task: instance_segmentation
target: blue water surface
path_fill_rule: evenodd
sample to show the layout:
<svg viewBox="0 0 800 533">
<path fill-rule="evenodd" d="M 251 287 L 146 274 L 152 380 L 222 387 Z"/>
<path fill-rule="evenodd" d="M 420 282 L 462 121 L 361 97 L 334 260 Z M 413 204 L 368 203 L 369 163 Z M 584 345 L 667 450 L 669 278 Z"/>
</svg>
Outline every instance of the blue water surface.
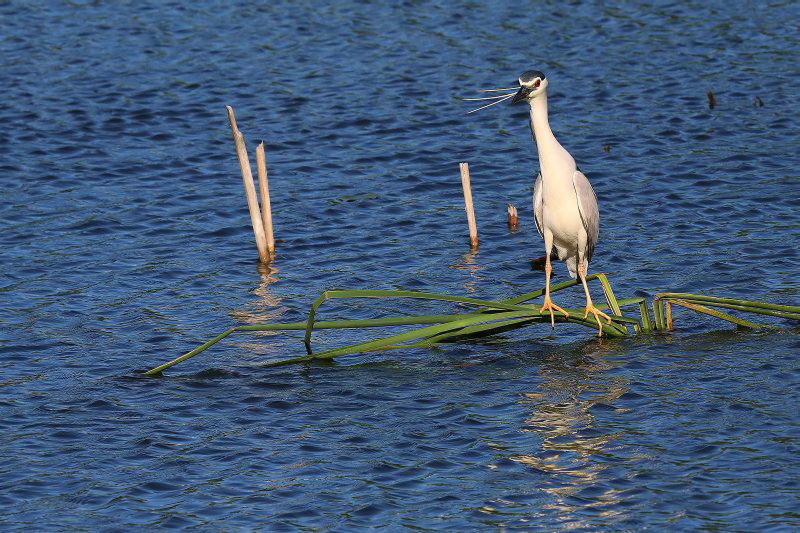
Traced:
<svg viewBox="0 0 800 533">
<path fill-rule="evenodd" d="M 470 116 L 459 96 L 481 96 L 480 88 L 512 87 L 522 70 L 541 69 L 550 78 L 550 125 L 595 186 L 601 209 L 601 238 L 590 270 L 607 272 L 619 297 L 648 296 L 667 289 L 800 305 L 798 246 L 800 238 L 800 71 L 799 3 L 593 2 L 262 2 L 200 0 L 193 2 L 3 2 L 0 6 L 0 188 L 0 524 L 3 530 L 126 531 L 135 526 L 213 530 L 675 530 L 797 530 L 800 526 L 800 329 L 784 321 L 776 331 L 749 332 L 677 309 L 674 333 L 602 341 L 579 325 L 535 326 L 480 342 L 350 356 L 332 363 L 264 369 L 260 364 L 305 353 L 297 333 L 239 333 L 155 379 L 141 374 L 235 325 L 302 321 L 317 294 L 335 288 L 419 290 L 498 300 L 541 288 L 544 274 L 531 271 L 527 260 L 544 254 L 531 217 L 530 196 L 537 163 L 524 106 L 500 105 Z M 225 106 L 232 105 L 251 152 L 265 140 L 277 239 L 277 259 L 259 268 Z M 323 306 L 321 320 L 456 312 L 456 305 L 368 301 Z M 470 161 L 481 246 L 469 253 L 458 162 Z M 313 337 L 318 351 L 358 342 L 387 332 L 325 331 Z M 508 201 L 520 207 L 521 229 L 511 234 L 504 221 Z M 580 290 L 557 296 L 560 305 L 581 306 Z M 559 263 L 556 281 L 568 279 Z"/>
</svg>

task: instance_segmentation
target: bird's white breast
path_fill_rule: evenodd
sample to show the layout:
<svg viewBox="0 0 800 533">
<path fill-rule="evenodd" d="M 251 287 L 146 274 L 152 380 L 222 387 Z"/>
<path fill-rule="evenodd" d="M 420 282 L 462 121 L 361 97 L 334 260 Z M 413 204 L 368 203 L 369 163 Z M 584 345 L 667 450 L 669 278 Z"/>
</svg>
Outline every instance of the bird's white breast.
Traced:
<svg viewBox="0 0 800 533">
<path fill-rule="evenodd" d="M 573 248 L 578 241 L 578 234 L 584 230 L 578 206 L 577 199 L 572 179 L 573 171 L 568 173 L 564 171 L 548 175 L 543 168 L 542 198 L 543 202 L 543 226 L 552 232 L 555 243 L 560 246 Z"/>
</svg>

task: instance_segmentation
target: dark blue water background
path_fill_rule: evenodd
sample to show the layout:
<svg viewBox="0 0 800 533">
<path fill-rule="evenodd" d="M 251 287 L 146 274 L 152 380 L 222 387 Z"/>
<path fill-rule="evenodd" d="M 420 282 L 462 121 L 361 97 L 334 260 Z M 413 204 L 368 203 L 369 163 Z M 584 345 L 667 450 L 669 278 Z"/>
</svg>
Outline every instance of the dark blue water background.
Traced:
<svg viewBox="0 0 800 533">
<path fill-rule="evenodd" d="M 522 70 L 541 69 L 550 77 L 550 124 L 594 184 L 602 211 L 602 231 L 592 270 L 608 272 L 620 297 L 684 290 L 798 305 L 800 42 L 798 3 L 658 2 L 654 5 L 544 2 L 333 2 L 77 2 L 4 2 L 0 8 L 0 122 L 0 329 L 0 523 L 4 529 L 128 529 L 133 526 L 352 530 L 366 527 L 466 530 L 729 529 L 800 528 L 800 333 L 785 323 L 777 333 L 748 333 L 677 310 L 675 334 L 600 341 L 581 326 L 532 327 L 489 342 L 348 357 L 332 365 L 262 369 L 259 363 L 305 353 L 297 334 L 239 334 L 155 380 L 139 373 L 184 352 L 235 324 L 304 320 L 310 301 L 327 288 L 426 290 L 486 298 L 504 298 L 541 287 L 544 274 L 530 271 L 527 259 L 543 254 L 528 205 L 536 164 L 524 106 L 501 105 L 469 117 L 459 95 L 476 96 L 476 88 L 510 87 Z M 259 269 L 224 105 L 233 105 L 252 152 L 259 139 L 266 141 L 279 254 L 270 270 Z M 320 319 L 457 311 L 456 306 L 398 303 L 386 309 L 364 301 L 324 307 Z M 469 255 L 458 167 L 469 160 L 482 245 Z M 366 340 L 364 332 L 323 332 L 314 337 L 318 350 Z M 505 226 L 505 202 L 518 204 L 523 225 L 512 235 Z M 579 306 L 579 290 L 555 302 Z M 710 111 L 706 91 L 713 90 L 717 106 Z"/>
</svg>

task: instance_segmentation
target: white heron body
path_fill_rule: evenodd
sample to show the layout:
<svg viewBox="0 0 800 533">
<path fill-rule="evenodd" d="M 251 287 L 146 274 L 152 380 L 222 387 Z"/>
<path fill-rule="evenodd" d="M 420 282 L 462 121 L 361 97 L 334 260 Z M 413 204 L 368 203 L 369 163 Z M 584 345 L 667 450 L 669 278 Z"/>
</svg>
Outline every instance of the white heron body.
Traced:
<svg viewBox="0 0 800 533">
<path fill-rule="evenodd" d="M 588 268 L 599 234 L 599 212 L 596 197 L 589 181 L 578 169 L 572 156 L 562 147 L 553 134 L 548 122 L 547 91 L 548 81 L 541 71 L 527 71 L 519 77 L 520 90 L 512 97 L 512 104 L 525 101 L 530 105 L 531 126 L 539 157 L 540 173 L 535 185 L 533 198 L 535 222 L 544 240 L 546 253 L 545 272 L 546 281 L 544 299 L 541 309 L 542 313 L 549 312 L 554 328 L 554 309 L 569 316 L 567 311 L 555 305 L 550 297 L 551 255 L 555 255 L 567 264 L 570 275 L 574 278 L 580 277 L 586 297 L 585 319 L 592 312 L 598 324 L 598 334 L 602 335 L 601 315 L 611 324 L 611 318 L 593 304 L 586 280 Z"/>
<path fill-rule="evenodd" d="M 508 93 L 496 96 L 466 99 L 472 101 L 494 101 L 469 112 L 475 112 L 511 99 L 512 104 L 526 102 L 530 105 L 531 127 L 539 158 L 540 173 L 534 186 L 533 203 L 535 222 L 545 244 L 545 282 L 544 300 L 540 310 L 542 314 L 549 313 L 554 328 L 554 309 L 570 317 L 569 312 L 555 305 L 550 296 L 551 256 L 556 256 L 566 264 L 572 278 L 580 277 L 586 297 L 585 318 L 592 312 L 598 325 L 598 335 L 602 335 L 601 315 L 611 325 L 611 317 L 593 305 L 587 282 L 588 265 L 599 236 L 599 211 L 596 196 L 589 181 L 577 167 L 573 157 L 562 147 L 553 134 L 548 122 L 547 92 L 548 80 L 541 71 L 526 71 L 518 78 L 519 90 L 515 93 Z M 512 89 L 488 89 L 486 92 L 500 92 Z"/>
<path fill-rule="evenodd" d="M 594 192 L 585 176 L 579 171 L 573 158 L 560 144 L 553 134 L 548 122 L 547 96 L 544 92 L 538 97 L 531 100 L 530 109 L 532 131 L 540 162 L 540 174 L 535 183 L 533 198 L 534 216 L 538 230 L 544 239 L 548 254 L 554 248 L 558 258 L 566 263 L 571 277 L 576 279 L 578 260 L 584 259 L 587 270 L 599 233 L 599 213 Z M 548 249 L 548 240 L 552 244 Z"/>
</svg>

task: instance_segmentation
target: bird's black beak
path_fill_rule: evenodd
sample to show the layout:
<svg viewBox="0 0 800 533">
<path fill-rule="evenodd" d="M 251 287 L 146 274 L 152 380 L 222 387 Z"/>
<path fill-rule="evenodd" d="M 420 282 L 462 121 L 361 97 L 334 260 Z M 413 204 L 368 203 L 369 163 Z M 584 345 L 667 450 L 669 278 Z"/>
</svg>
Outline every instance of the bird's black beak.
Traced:
<svg viewBox="0 0 800 533">
<path fill-rule="evenodd" d="M 532 89 L 524 87 L 521 87 L 517 93 L 514 96 L 511 101 L 512 105 L 526 100 Z"/>
</svg>

